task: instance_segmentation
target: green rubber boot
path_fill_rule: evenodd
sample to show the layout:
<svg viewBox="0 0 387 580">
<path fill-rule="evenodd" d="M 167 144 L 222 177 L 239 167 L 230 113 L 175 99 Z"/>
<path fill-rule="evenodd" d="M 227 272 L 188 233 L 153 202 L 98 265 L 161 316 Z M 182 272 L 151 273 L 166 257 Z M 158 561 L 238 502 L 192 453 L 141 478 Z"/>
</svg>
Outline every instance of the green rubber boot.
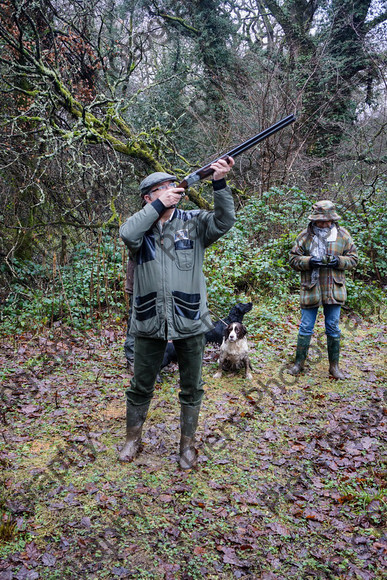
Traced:
<svg viewBox="0 0 387 580">
<path fill-rule="evenodd" d="M 301 373 L 304 367 L 305 361 L 307 357 L 312 335 L 300 335 L 299 333 L 298 337 L 296 355 L 295 364 L 289 370 L 288 368 L 288 373 L 295 376 Z"/>
<path fill-rule="evenodd" d="M 329 373 L 333 378 L 338 380 L 342 380 L 346 379 L 345 375 L 342 372 L 339 367 L 340 343 L 340 337 L 334 337 L 327 335 L 327 344 L 329 363 Z"/>
<path fill-rule="evenodd" d="M 197 452 L 194 446 L 195 440 L 195 434 L 197 426 L 200 409 L 200 405 L 195 406 L 181 405 L 180 425 L 181 427 L 180 452 L 179 463 L 181 468 L 185 470 L 193 468 L 197 462 Z"/>
<path fill-rule="evenodd" d="M 143 424 L 146 418 L 150 403 L 147 403 L 143 405 L 132 405 L 127 400 L 126 419 L 126 442 L 119 455 L 119 461 L 126 462 L 131 462 L 141 450 L 141 437 Z"/>
</svg>

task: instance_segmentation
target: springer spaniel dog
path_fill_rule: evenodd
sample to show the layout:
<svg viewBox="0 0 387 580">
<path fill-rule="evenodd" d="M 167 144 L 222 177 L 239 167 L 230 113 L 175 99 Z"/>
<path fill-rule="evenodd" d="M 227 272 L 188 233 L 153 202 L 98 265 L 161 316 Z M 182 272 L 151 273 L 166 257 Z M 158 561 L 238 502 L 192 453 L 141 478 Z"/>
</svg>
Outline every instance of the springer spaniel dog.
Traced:
<svg viewBox="0 0 387 580">
<path fill-rule="evenodd" d="M 224 327 L 234 322 L 242 322 L 244 315 L 252 309 L 253 305 L 250 301 L 250 303 L 238 303 L 232 307 L 225 321 L 219 320 L 214 324 L 214 328 L 205 333 L 206 344 L 209 343 L 221 344 L 224 336 Z M 168 342 L 166 348 L 163 360 L 160 369 L 160 371 L 172 362 L 177 362 L 177 357 L 173 342 Z"/>
<path fill-rule="evenodd" d="M 233 322 L 227 326 L 224 335 L 223 342 L 220 349 L 218 372 L 214 376 L 214 378 L 221 378 L 222 374 L 222 371 L 237 371 L 244 367 L 245 371 L 245 378 L 251 381 L 252 377 L 251 371 L 253 370 L 248 354 L 247 331 L 245 326 L 239 322 Z"/>
</svg>

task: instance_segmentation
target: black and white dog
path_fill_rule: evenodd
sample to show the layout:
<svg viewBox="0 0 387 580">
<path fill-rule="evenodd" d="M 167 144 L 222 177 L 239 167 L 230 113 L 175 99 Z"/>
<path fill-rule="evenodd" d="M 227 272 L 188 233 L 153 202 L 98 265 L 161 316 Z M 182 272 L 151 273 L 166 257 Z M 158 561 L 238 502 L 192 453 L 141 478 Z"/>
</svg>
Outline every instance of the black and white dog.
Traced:
<svg viewBox="0 0 387 580">
<path fill-rule="evenodd" d="M 238 322 L 242 323 L 244 315 L 252 309 L 253 305 L 250 301 L 249 303 L 238 303 L 231 309 L 225 321 L 219 320 L 214 324 L 214 328 L 205 334 L 206 339 L 206 343 L 212 343 L 221 344 L 224 336 L 224 332 L 228 325 L 233 322 Z M 172 362 L 177 362 L 177 355 L 173 343 L 170 341 L 167 345 L 162 363 L 160 369 L 162 369 Z"/>
<path fill-rule="evenodd" d="M 222 344 L 223 339 L 225 331 L 228 325 L 234 322 L 238 322 L 242 323 L 245 314 L 251 311 L 253 305 L 250 301 L 249 303 L 238 303 L 234 306 L 230 310 L 229 314 L 225 320 L 218 320 L 214 325 L 214 329 L 213 329 L 206 333 L 206 343 L 211 343 Z"/>
<path fill-rule="evenodd" d="M 226 329 L 220 351 L 218 367 L 218 371 L 214 376 L 214 378 L 221 378 L 223 371 L 237 371 L 243 368 L 245 369 L 245 378 L 251 381 L 252 377 L 251 371 L 253 370 L 249 358 L 246 327 L 242 323 L 236 322 L 232 322 Z"/>
</svg>

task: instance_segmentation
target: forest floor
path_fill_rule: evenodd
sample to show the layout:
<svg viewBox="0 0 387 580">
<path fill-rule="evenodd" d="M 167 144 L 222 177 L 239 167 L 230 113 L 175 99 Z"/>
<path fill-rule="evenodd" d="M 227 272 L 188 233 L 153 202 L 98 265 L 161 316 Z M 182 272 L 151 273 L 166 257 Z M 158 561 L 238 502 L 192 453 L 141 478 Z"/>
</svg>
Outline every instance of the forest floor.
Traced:
<svg viewBox="0 0 387 580">
<path fill-rule="evenodd" d="M 301 579 L 385 579 L 386 561 L 386 481 L 385 450 L 387 391 L 384 373 L 386 322 L 380 315 L 368 319 L 343 317 L 342 369 L 349 373 L 346 381 L 329 380 L 321 314 L 306 373 L 296 379 L 284 373 L 284 365 L 291 361 L 296 345 L 298 311 L 294 303 L 279 324 L 266 323 L 266 331 L 250 334 L 251 356 L 255 370 L 254 379 L 249 382 L 239 375 L 213 380 L 218 348 L 206 346 L 204 372 L 206 392 L 197 433 L 198 467 L 185 473 L 177 467 L 179 433 L 178 372 L 172 366 L 157 386 L 144 431 L 144 450 L 132 464 L 120 464 L 116 459 L 125 435 L 125 391 L 130 378 L 125 368 L 122 345 L 125 329 L 122 323 L 112 323 L 99 332 L 77 333 L 60 325 L 0 342 L 0 372 L 3 404 L 1 434 L 2 495 L 0 499 L 0 580 L 75 578 L 146 578 L 175 579 L 251 577 L 264 580 Z M 255 309 L 244 318 L 247 328 L 257 313 Z"/>
</svg>

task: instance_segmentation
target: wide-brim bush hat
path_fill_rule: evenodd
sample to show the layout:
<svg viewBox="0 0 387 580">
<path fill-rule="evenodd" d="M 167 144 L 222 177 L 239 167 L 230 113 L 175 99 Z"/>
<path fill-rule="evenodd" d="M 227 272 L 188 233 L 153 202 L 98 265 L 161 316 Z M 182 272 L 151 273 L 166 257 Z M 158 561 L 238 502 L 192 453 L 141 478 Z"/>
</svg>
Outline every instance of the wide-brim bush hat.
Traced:
<svg viewBox="0 0 387 580">
<path fill-rule="evenodd" d="M 140 187 L 140 192 L 142 197 L 148 194 L 151 189 L 155 186 L 166 181 L 177 181 L 177 176 L 162 172 L 154 172 L 148 176 L 141 182 Z"/>
<path fill-rule="evenodd" d="M 336 212 L 334 203 L 329 200 L 321 200 L 314 204 L 312 210 L 312 214 L 307 218 L 311 221 L 336 221 L 342 218 Z"/>
</svg>

